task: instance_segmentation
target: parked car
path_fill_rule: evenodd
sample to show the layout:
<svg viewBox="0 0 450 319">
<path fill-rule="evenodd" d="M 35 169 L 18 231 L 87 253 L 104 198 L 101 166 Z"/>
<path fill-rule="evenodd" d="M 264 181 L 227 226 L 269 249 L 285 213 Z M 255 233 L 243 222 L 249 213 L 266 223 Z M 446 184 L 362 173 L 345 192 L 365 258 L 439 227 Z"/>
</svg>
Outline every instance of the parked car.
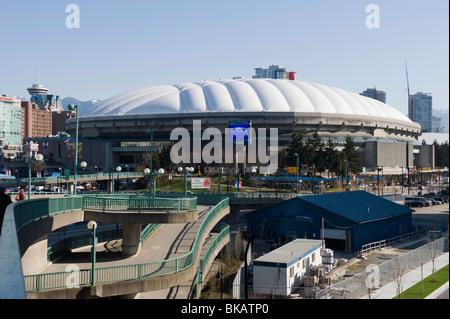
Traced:
<svg viewBox="0 0 450 319">
<path fill-rule="evenodd" d="M 418 200 L 414 200 L 416 201 L 411 201 L 407 203 L 405 203 L 405 206 L 410 207 L 408 208 L 415 207 L 424 207 L 425 205 L 422 201 Z"/>
<path fill-rule="evenodd" d="M 444 202 L 444 199 L 441 197 L 434 197 L 433 199 L 437 201 L 441 204 L 445 203 Z"/>
<path fill-rule="evenodd" d="M 406 196 L 405 199 L 404 204 L 409 207 L 414 207 L 430 206 L 431 204 L 432 203 L 423 197 L 417 196 Z M 421 205 L 418 204 L 420 203 Z M 411 203 L 411 206 L 410 205 Z"/>
<path fill-rule="evenodd" d="M 440 205 L 441 203 L 441 201 L 439 201 L 433 198 L 430 199 L 432 203 L 432 205 Z"/>
</svg>

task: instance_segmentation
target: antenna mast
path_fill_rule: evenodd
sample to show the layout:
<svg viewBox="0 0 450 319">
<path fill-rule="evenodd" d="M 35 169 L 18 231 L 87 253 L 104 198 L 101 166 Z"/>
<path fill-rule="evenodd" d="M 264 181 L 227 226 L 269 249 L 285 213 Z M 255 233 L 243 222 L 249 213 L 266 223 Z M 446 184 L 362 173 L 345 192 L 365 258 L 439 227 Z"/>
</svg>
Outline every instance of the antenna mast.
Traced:
<svg viewBox="0 0 450 319">
<path fill-rule="evenodd" d="M 409 79 L 408 75 L 407 64 L 405 60 L 406 77 L 407 81 L 407 85 L 408 103 L 408 116 L 411 120 L 413 117 L 413 110 L 411 108 L 410 96 Z"/>
</svg>

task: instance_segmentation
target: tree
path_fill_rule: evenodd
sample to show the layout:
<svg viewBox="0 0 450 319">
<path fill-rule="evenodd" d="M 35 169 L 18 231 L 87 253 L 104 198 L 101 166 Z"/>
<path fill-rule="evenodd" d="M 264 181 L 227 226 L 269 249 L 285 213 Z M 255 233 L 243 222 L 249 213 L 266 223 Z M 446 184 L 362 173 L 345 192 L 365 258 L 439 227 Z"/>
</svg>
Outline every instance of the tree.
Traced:
<svg viewBox="0 0 450 319">
<path fill-rule="evenodd" d="M 348 173 L 358 174 L 361 172 L 361 168 L 360 157 L 358 151 L 356 150 L 356 146 L 352 138 L 351 137 L 347 137 L 345 143 L 344 148 L 342 152 L 343 154 L 343 159 L 346 159 L 348 164 Z M 344 171 L 345 169 L 345 163 L 344 165 Z"/>
<path fill-rule="evenodd" d="M 304 134 L 297 130 L 293 135 L 285 156 L 285 160 L 288 165 L 292 166 L 296 166 L 296 162 L 297 162 L 295 154 L 296 152 L 299 156 L 299 162 L 300 166 L 310 164 L 312 163 L 312 152 L 310 146 L 305 143 L 304 138 Z"/>
<path fill-rule="evenodd" d="M 445 143 L 440 144 L 435 140 L 433 144 L 435 149 L 435 166 L 441 168 L 445 167 L 449 167 L 449 142 L 447 141 L 443 142 Z"/>
<path fill-rule="evenodd" d="M 324 144 L 321 137 L 320 136 L 316 131 L 311 138 L 310 137 L 306 143 L 306 146 L 309 152 L 309 161 L 306 162 L 309 164 L 314 164 L 315 170 L 319 172 L 321 172 L 325 170 L 326 164 L 324 148 Z"/>
<path fill-rule="evenodd" d="M 339 158 L 339 153 L 335 148 L 334 143 L 330 140 L 328 140 L 328 142 L 325 147 L 324 150 L 324 154 L 325 166 L 328 170 L 330 172 L 338 173 L 340 167 L 339 164 L 340 156 Z"/>
</svg>

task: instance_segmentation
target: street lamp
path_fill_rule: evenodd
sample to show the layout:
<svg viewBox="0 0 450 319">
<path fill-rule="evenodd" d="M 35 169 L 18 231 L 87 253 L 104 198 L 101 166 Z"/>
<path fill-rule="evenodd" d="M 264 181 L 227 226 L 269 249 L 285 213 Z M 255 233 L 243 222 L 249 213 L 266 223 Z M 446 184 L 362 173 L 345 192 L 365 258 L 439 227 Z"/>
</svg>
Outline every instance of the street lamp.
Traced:
<svg viewBox="0 0 450 319">
<path fill-rule="evenodd" d="M 299 193 L 299 155 L 300 154 L 296 153 L 293 155 L 296 156 L 296 194 L 298 197 Z"/>
<path fill-rule="evenodd" d="M 91 283 L 93 287 L 95 284 L 95 272 L 96 252 L 96 233 L 97 223 L 94 221 L 89 221 L 87 225 L 87 229 L 91 230 L 92 238 L 91 258 L 91 266 L 92 264 L 91 273 Z"/>
<path fill-rule="evenodd" d="M 76 125 L 75 130 L 76 128 L 75 139 L 75 149 L 74 168 L 74 195 L 76 195 L 77 185 L 77 175 L 78 155 L 78 119 L 79 107 L 78 105 L 70 104 L 68 106 L 68 110 L 77 112 L 76 113 Z"/>
<path fill-rule="evenodd" d="M 194 168 L 192 167 L 179 167 L 178 170 L 180 173 L 184 171 L 184 197 L 187 197 L 187 172 L 193 172 L 194 170 Z"/>
<path fill-rule="evenodd" d="M 114 194 L 114 171 L 113 169 L 112 176 L 112 194 Z M 118 173 L 118 175 L 121 171 L 123 169 L 119 166 L 118 165 L 115 169 L 115 171 L 119 172 Z M 119 177 L 118 178 L 119 180 Z"/>
<path fill-rule="evenodd" d="M 34 161 L 38 163 L 42 162 L 44 158 L 42 154 L 37 154 L 36 156 L 32 156 L 31 153 L 28 159 L 28 199 L 31 199 L 31 162 Z"/>
<path fill-rule="evenodd" d="M 162 168 L 160 168 L 160 169 L 156 171 L 156 170 L 151 174 L 154 174 L 155 176 L 151 178 L 153 179 L 153 197 L 155 197 L 156 187 L 156 174 L 157 175 L 160 176 L 162 176 L 164 174 L 165 170 Z"/>
<path fill-rule="evenodd" d="M 218 279 L 220 279 L 221 283 L 220 287 L 221 291 L 221 299 L 223 299 L 223 277 L 222 266 L 220 263 L 220 269 L 219 267 L 218 272 L 215 278 Z"/>
<path fill-rule="evenodd" d="M 347 191 L 348 183 L 348 161 L 345 159 L 343 160 L 345 164 L 346 183 L 346 189 Z"/>
<path fill-rule="evenodd" d="M 259 229 L 268 223 L 279 219 L 294 219 L 303 222 L 307 222 L 312 223 L 312 219 L 310 217 L 304 216 L 279 216 L 281 217 L 276 217 L 263 222 L 254 230 L 249 239 L 246 246 L 244 257 L 245 261 L 244 262 L 244 270 L 245 292 L 245 299 L 248 299 L 248 269 L 247 260 L 248 250 L 255 236 Z"/>
</svg>

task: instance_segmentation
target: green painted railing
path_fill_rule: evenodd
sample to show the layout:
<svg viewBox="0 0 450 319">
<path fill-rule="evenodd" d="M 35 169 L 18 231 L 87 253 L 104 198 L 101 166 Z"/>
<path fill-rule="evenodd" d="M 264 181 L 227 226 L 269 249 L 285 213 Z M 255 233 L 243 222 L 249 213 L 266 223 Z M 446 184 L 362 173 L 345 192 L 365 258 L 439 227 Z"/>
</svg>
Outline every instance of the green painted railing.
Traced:
<svg viewBox="0 0 450 319">
<path fill-rule="evenodd" d="M 222 227 L 220 232 L 211 243 L 209 247 L 207 249 L 202 259 L 204 264 L 205 266 L 207 262 L 219 244 L 225 237 L 229 235 L 229 225 L 224 225 L 224 227 Z M 202 273 L 200 268 L 199 268 L 193 282 L 192 289 L 192 295 L 197 297 L 198 293 L 198 288 L 201 282 L 202 278 Z"/>
<path fill-rule="evenodd" d="M 96 275 L 96 284 L 108 283 L 131 280 L 140 280 L 146 278 L 157 277 L 177 273 L 192 266 L 199 249 L 200 241 L 206 228 L 214 217 L 223 209 L 229 205 L 229 200 L 225 199 L 212 208 L 202 223 L 198 231 L 190 252 L 182 256 L 166 260 L 139 264 L 98 268 L 95 269 Z M 74 272 L 61 272 L 24 276 L 25 284 L 25 288 L 27 292 L 34 292 L 53 289 L 91 285 L 91 269 L 85 269 Z M 77 280 L 67 281 L 71 278 Z"/>
<path fill-rule="evenodd" d="M 17 231 L 20 231 L 24 226 L 41 218 L 64 212 L 78 210 L 82 209 L 82 196 L 70 196 L 72 197 L 56 198 L 48 198 L 34 199 L 17 202 L 14 207 L 14 212 Z"/>
<path fill-rule="evenodd" d="M 175 198 L 157 197 L 141 195 L 83 195 L 83 209 L 92 209 L 104 211 L 138 211 L 136 212 L 148 211 L 163 210 L 180 212 L 185 211 L 192 211 L 197 209 L 197 198 L 194 197 L 184 198 L 179 197 Z"/>
</svg>

